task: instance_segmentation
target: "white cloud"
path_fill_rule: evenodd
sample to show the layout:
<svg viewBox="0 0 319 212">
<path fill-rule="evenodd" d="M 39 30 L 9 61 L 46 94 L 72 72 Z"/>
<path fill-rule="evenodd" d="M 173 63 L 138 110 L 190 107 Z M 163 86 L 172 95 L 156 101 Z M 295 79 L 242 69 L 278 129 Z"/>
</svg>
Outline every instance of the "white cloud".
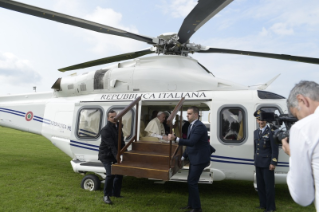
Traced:
<svg viewBox="0 0 319 212">
<path fill-rule="evenodd" d="M 24 84 L 32 84 L 40 81 L 42 79 L 41 78 L 40 74 L 35 71 L 32 66 L 28 60 L 19 59 L 18 57 L 11 53 L 0 53 L 0 83 L 3 84 L 11 84 L 15 83 Z"/>
<path fill-rule="evenodd" d="M 105 34 L 83 29 L 77 30 L 60 25 L 65 28 L 64 29 L 77 36 L 81 37 L 85 42 L 89 44 L 90 51 L 99 56 L 103 55 L 107 56 L 125 53 L 129 52 L 136 51 L 147 48 L 150 45 L 146 45 L 142 42 L 138 41 L 128 38 Z M 59 0 L 55 7 L 60 12 L 94 22 L 138 34 L 138 31 L 136 27 L 132 25 L 128 26 L 123 23 L 123 15 L 111 8 L 105 8 L 98 6 L 93 10 L 86 8 L 77 1 L 75 0 L 66 1 Z"/>
<path fill-rule="evenodd" d="M 193 0 L 175 0 L 171 3 L 170 7 L 171 13 L 173 17 L 177 18 L 182 17 L 186 17 L 195 6 L 197 3 L 197 1 Z"/>
<path fill-rule="evenodd" d="M 78 0 L 69 0 L 67 1 L 63 0 L 59 0 L 54 6 L 54 11 L 57 11 L 68 14 L 69 15 L 75 14 L 79 14 L 79 11 L 81 11 L 81 6 Z"/>
<path fill-rule="evenodd" d="M 265 36 L 269 35 L 269 31 L 264 27 L 263 27 L 261 32 L 258 34 L 261 36 Z"/>
<path fill-rule="evenodd" d="M 98 6 L 97 6 L 94 12 L 85 16 L 85 19 L 104 24 L 111 26 L 114 26 L 120 23 L 122 19 L 122 14 L 120 13 L 115 12 L 113 9 L 107 8 L 102 8 Z M 118 25 L 117 28 L 120 28 Z"/>
<path fill-rule="evenodd" d="M 176 18 L 185 18 L 195 6 L 197 3 L 197 1 L 195 0 L 172 0 L 174 1 L 169 1 L 169 3 L 166 1 L 162 1 L 162 5 L 160 6 L 159 6 L 165 14 L 168 13 L 173 17 Z"/>
<path fill-rule="evenodd" d="M 274 25 L 269 28 L 275 33 L 279 35 L 291 35 L 295 32 L 294 31 L 293 29 L 288 27 L 287 24 L 283 23 L 274 23 L 276 24 L 272 24 Z"/>
<path fill-rule="evenodd" d="M 119 54 L 128 52 L 135 51 L 145 48 L 145 44 L 141 42 L 130 39 L 112 35 L 108 35 L 89 31 L 86 31 L 85 36 L 88 41 L 93 44 L 92 51 L 96 53 L 110 54 L 119 53 Z M 117 12 L 110 8 L 106 8 L 96 7 L 93 13 L 85 15 L 85 19 L 106 25 L 124 30 L 130 32 L 138 34 L 138 29 L 134 26 L 126 26 L 121 23 L 123 18 L 122 14 Z"/>
<path fill-rule="evenodd" d="M 280 1 L 274 0 L 267 1 L 260 1 L 260 3 L 250 7 L 243 13 L 242 17 L 245 17 L 257 19 L 268 19 L 270 23 L 274 22 L 286 24 L 287 27 L 295 27 L 302 26 L 310 27 L 319 24 L 319 1 L 315 0 L 309 0 L 305 5 L 305 2 L 301 1 L 284 0 Z"/>
</svg>

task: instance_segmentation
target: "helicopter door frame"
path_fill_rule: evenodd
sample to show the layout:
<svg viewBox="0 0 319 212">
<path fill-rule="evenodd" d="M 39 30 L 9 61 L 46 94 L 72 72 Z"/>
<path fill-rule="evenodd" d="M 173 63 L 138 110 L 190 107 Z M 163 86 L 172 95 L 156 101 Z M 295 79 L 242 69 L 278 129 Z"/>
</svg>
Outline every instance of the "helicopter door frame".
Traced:
<svg viewBox="0 0 319 212">
<path fill-rule="evenodd" d="M 122 125 L 123 128 L 122 131 L 124 134 L 128 129 L 125 127 L 129 124 L 130 127 L 129 128 L 131 133 L 126 137 L 125 135 L 124 137 L 124 141 L 127 142 L 134 137 L 135 131 L 135 126 L 136 108 L 133 107 L 125 116 L 124 114 L 123 118 L 130 112 L 131 112 L 131 123 L 127 123 Z M 107 120 L 107 113 L 111 110 L 117 111 L 116 112 L 118 115 L 120 112 L 121 111 L 127 107 L 127 105 L 111 105 L 106 111 L 105 116 L 105 120 Z"/>
<path fill-rule="evenodd" d="M 72 126 L 72 129 L 70 137 L 70 147 L 73 153 L 73 159 L 77 159 L 81 161 L 98 161 L 98 154 L 99 148 L 101 141 L 100 131 L 107 123 L 107 112 L 112 109 L 118 112 L 124 109 L 128 105 L 129 105 L 131 101 L 118 101 L 114 102 L 100 101 L 99 102 L 95 101 L 81 101 L 80 103 L 76 103 L 74 107 Z M 85 130 L 89 132 L 84 132 L 83 129 L 84 137 L 79 137 L 79 130 L 80 112 L 86 109 L 96 109 L 100 111 L 99 129 L 97 129 L 94 131 L 97 135 L 93 137 L 89 136 L 90 135 L 90 130 Z M 133 137 L 135 132 L 135 117 L 136 111 L 133 107 L 131 114 L 132 114 L 131 119 L 131 124 L 127 125 L 130 129 L 130 135 L 124 140 L 126 141 Z"/>
</svg>

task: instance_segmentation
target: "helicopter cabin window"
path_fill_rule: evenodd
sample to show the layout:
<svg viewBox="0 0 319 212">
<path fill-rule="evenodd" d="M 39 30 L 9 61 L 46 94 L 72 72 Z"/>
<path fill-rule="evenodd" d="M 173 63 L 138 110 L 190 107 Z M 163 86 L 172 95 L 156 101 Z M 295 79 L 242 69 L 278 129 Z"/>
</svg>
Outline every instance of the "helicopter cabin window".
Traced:
<svg viewBox="0 0 319 212">
<path fill-rule="evenodd" d="M 86 109 L 82 109 L 79 113 L 79 117 L 77 131 L 77 136 L 80 138 L 98 138 L 101 127 L 102 113 L 101 109 L 95 108 L 84 108 Z"/>
<path fill-rule="evenodd" d="M 123 126 L 122 130 L 124 138 L 124 140 L 126 140 L 132 138 L 133 134 L 133 128 L 134 114 L 136 113 L 132 109 L 126 113 L 122 118 L 122 122 Z M 112 107 L 114 108 L 109 108 L 115 111 L 118 115 L 124 108 L 125 107 Z"/>
<path fill-rule="evenodd" d="M 226 107 L 228 108 L 223 108 L 220 112 L 220 131 L 219 135 L 222 142 L 227 143 L 240 143 L 244 141 L 246 136 L 245 134 L 246 130 L 244 129 L 245 127 L 245 113 L 243 109 L 238 107 Z"/>
</svg>

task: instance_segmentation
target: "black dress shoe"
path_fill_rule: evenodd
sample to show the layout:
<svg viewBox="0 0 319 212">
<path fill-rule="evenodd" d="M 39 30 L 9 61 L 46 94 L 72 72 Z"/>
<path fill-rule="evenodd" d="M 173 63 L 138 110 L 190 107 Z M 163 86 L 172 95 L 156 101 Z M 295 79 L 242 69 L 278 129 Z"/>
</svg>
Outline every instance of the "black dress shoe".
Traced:
<svg viewBox="0 0 319 212">
<path fill-rule="evenodd" d="M 186 207 L 181 207 L 180 210 L 186 210 L 189 209 L 187 210 L 193 209 L 189 206 L 184 206 Z"/>
<path fill-rule="evenodd" d="M 202 209 L 193 209 L 188 212 L 202 212 Z"/>
<path fill-rule="evenodd" d="M 112 202 L 109 196 L 105 196 L 104 195 L 103 200 L 106 204 L 112 204 Z"/>
<path fill-rule="evenodd" d="M 267 208 L 259 206 L 255 208 L 260 209 L 264 209 L 265 210 Z"/>
</svg>

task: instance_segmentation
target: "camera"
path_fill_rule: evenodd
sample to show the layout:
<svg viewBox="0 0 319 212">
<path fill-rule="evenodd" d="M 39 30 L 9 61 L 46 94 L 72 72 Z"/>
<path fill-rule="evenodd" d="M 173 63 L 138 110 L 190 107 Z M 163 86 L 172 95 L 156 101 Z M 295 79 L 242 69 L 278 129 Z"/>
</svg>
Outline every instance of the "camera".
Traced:
<svg viewBox="0 0 319 212">
<path fill-rule="evenodd" d="M 260 116 L 260 120 L 269 122 L 270 125 L 272 130 L 274 130 L 273 137 L 276 143 L 281 144 L 281 140 L 287 137 L 289 143 L 289 131 L 291 127 L 294 123 L 298 121 L 298 119 L 288 114 L 282 114 L 278 116 L 278 115 L 272 112 L 261 112 Z M 287 130 L 281 129 L 281 127 L 284 122 L 285 125 Z"/>
<path fill-rule="evenodd" d="M 276 129 L 275 131 L 274 129 L 273 139 L 274 137 L 275 142 L 279 143 L 280 144 L 281 144 L 281 140 L 287 137 L 288 137 L 288 143 L 289 141 L 289 130 Z"/>
</svg>

